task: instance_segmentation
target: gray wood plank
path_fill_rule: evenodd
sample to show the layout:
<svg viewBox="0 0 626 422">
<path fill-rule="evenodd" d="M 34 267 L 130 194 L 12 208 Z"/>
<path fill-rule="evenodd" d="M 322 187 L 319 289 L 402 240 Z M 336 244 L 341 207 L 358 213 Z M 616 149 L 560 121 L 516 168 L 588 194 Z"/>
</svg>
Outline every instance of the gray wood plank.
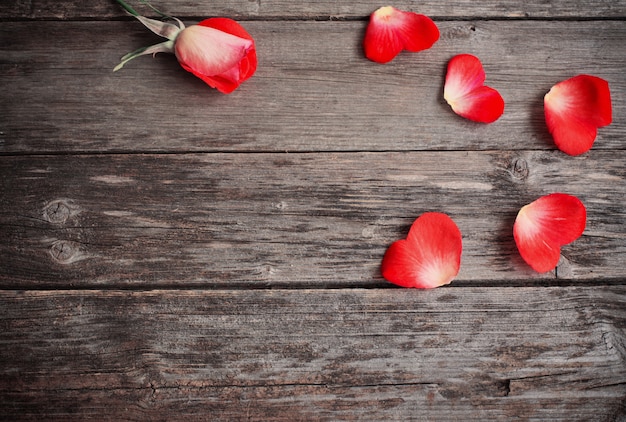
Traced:
<svg viewBox="0 0 626 422">
<path fill-rule="evenodd" d="M 504 420 L 613 421 L 626 417 L 625 287 L 599 285 L 594 287 L 544 288 L 444 288 L 430 291 L 382 290 L 149 291 L 145 292 L 98 291 L 0 291 L 0 415 L 6 420 L 149 420 L 191 419 L 288 421 L 295 420 Z"/>
<path fill-rule="evenodd" d="M 541 0 L 493 0 L 476 2 L 471 0 L 423 0 L 418 3 L 407 0 L 400 0 L 393 3 L 395 7 L 414 11 L 436 17 L 457 18 L 461 17 L 550 18 L 596 18 L 600 17 L 621 18 L 626 17 L 626 2 L 622 0 L 590 0 L 582 1 L 552 0 L 548 3 Z M 150 2 L 163 11 L 179 17 L 194 16 L 225 16 L 248 19 L 258 18 L 267 19 L 287 18 L 308 19 L 320 18 L 325 19 L 364 18 L 382 5 L 379 1 L 370 0 L 350 1 L 321 0 L 311 1 L 271 0 L 213 0 L 209 3 L 190 0 L 158 0 Z M 0 18 L 58 19 L 109 18 L 124 16 L 123 10 L 113 1 L 84 0 L 79 3 L 69 0 L 50 1 L 46 0 L 14 0 L 0 3 Z M 128 1 L 136 6 L 138 10 L 147 15 L 153 14 L 146 8 L 140 7 L 140 1 Z"/>
<path fill-rule="evenodd" d="M 440 22 L 442 39 L 430 50 L 416 54 L 403 54 L 390 64 L 381 65 L 365 60 L 360 46 L 366 22 L 245 22 L 246 27 L 257 38 L 259 61 L 257 74 L 229 97 L 216 92 L 178 66 L 173 56 L 141 57 L 116 74 L 111 71 L 123 54 L 158 40 L 136 22 L 6 22 L 0 27 L 1 51 L 0 81 L 6 101 L 0 102 L 0 153 L 81 152 L 274 151 L 472 150 L 555 149 L 543 117 L 543 95 L 557 82 L 580 73 L 589 73 L 608 79 L 613 97 L 614 123 L 600 130 L 594 149 L 601 150 L 623 149 L 626 129 L 626 21 L 514 21 Z M 492 125 L 474 124 L 455 115 L 441 97 L 447 60 L 459 53 L 472 53 L 481 57 L 487 72 L 487 83 L 500 91 L 507 104 L 503 117 Z"/>
<path fill-rule="evenodd" d="M 165 286 L 242 287 L 253 285 L 294 286 L 378 286 L 384 283 L 379 274 L 380 261 L 390 243 L 405 236 L 412 221 L 425 211 L 444 211 L 456 221 L 463 235 L 464 248 L 461 271 L 455 283 L 535 280 L 539 281 L 621 279 L 626 275 L 626 252 L 623 199 L 626 195 L 624 152 L 598 151 L 574 159 L 559 152 L 458 152 L 269 154 L 95 155 L 3 157 L 0 161 L 0 239 L 0 287 L 77 287 L 110 286 L 143 287 Z M 580 239 L 563 248 L 562 259 L 555 272 L 537 275 L 520 259 L 512 237 L 512 225 L 519 209 L 542 195 L 560 191 L 580 197 L 589 211 L 586 231 Z"/>
</svg>

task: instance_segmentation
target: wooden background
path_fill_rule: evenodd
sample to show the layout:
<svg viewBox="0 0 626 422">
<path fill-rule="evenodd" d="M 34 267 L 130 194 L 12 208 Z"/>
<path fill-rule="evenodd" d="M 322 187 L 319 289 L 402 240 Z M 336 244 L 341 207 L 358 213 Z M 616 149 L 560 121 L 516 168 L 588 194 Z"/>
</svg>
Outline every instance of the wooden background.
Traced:
<svg viewBox="0 0 626 422">
<path fill-rule="evenodd" d="M 626 231 L 624 226 L 626 107 L 626 1 L 398 1 L 393 6 L 430 15 L 440 28 L 441 38 L 432 49 L 416 54 L 404 53 L 385 66 L 365 60 L 360 46 L 370 12 L 385 4 L 368 1 L 215 1 L 169 0 L 153 4 L 190 24 L 214 15 L 238 19 L 257 41 L 258 72 L 231 95 L 222 95 L 180 68 L 173 56 L 140 57 L 115 74 L 111 72 L 123 54 L 160 41 L 113 1 L 13 0 L 0 5 L 0 420 L 445 420 L 626 421 Z M 405 236 L 413 220 L 427 210 L 450 214 L 463 233 L 462 269 L 452 285 L 429 291 L 398 289 L 381 279 L 378 266 L 389 243 Z M 592 151 L 575 158 L 556 151 L 543 120 L 543 97 L 553 84 L 582 72 L 608 80 L 613 102 L 613 124 L 600 130 Z M 588 220 L 584 236 L 564 249 L 556 271 L 537 275 L 519 258 L 511 232 L 518 208 L 551 191 L 577 195 L 587 206 Z M 459 52 L 479 56 L 487 72 L 487 84 L 499 90 L 507 103 L 504 116 L 491 125 L 474 124 L 455 115 L 442 98 L 446 62 Z"/>
</svg>

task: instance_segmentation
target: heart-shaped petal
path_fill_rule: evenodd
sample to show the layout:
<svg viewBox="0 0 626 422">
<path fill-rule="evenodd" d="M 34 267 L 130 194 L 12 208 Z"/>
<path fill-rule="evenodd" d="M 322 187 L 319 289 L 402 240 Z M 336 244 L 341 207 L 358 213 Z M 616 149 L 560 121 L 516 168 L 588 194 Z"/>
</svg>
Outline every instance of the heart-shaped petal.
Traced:
<svg viewBox="0 0 626 422">
<path fill-rule="evenodd" d="M 542 197 L 521 208 L 514 224 L 513 232 L 516 244 L 523 259 L 536 271 L 541 273 L 553 270 L 559 261 L 561 246 L 571 243 L 582 235 L 586 224 L 586 209 L 582 202 L 576 197 L 561 193 L 554 193 Z"/>
<path fill-rule="evenodd" d="M 386 63 L 390 61 L 404 49 L 412 52 L 416 52 L 430 48 L 439 38 L 440 34 L 436 24 L 427 16 L 411 12 L 399 10 L 391 6 L 380 8 L 371 14 L 370 19 L 363 42 L 366 58 L 379 63 Z"/>
<path fill-rule="evenodd" d="M 610 92 L 608 82 L 600 78 L 589 75 L 579 75 L 554 85 L 544 98 L 544 108 L 546 123 L 555 143 L 560 150 L 570 155 L 579 155 L 591 149 L 597 134 L 597 128 L 609 125 L 612 121 L 612 112 Z"/>
<path fill-rule="evenodd" d="M 486 76 L 482 64 L 478 58 L 469 54 L 462 54 L 454 57 L 449 61 L 444 87 L 444 98 L 456 114 L 473 121 L 485 123 L 491 123 L 495 121 L 504 113 L 504 100 L 497 90 L 484 85 Z"/>
<path fill-rule="evenodd" d="M 386 280 L 403 287 L 426 288 L 433 288 L 448 284 L 455 278 L 459 271 L 462 251 L 462 237 L 458 228 L 452 219 L 444 213 L 430 212 L 423 214 L 415 220 L 406 239 L 396 241 L 389 248 L 384 255 L 381 267 L 381 273 Z"/>
</svg>

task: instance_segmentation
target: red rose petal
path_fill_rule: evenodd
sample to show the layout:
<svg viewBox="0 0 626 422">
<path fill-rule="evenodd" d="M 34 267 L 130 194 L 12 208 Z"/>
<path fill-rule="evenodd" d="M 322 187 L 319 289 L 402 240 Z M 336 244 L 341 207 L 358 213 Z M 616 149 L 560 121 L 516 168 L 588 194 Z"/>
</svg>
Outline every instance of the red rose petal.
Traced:
<svg viewBox="0 0 626 422">
<path fill-rule="evenodd" d="M 543 273 L 554 269 L 559 261 L 561 246 L 571 243 L 582 235 L 586 224 L 586 208 L 579 199 L 573 196 L 561 193 L 554 193 L 542 197 L 531 203 L 521 208 L 515 221 L 513 230 L 515 241 L 521 256 L 535 271 Z"/>
<path fill-rule="evenodd" d="M 380 8 L 371 14 L 370 19 L 363 42 L 366 58 L 379 63 L 386 63 L 390 61 L 404 49 L 412 52 L 416 52 L 430 48 L 439 38 L 439 31 L 435 23 L 427 16 L 411 12 L 399 10 L 391 6 Z"/>
<path fill-rule="evenodd" d="M 462 249 L 462 240 L 460 231 L 452 219 L 444 213 L 430 212 L 422 215 L 414 222 L 406 239 L 394 242 L 385 253 L 381 267 L 381 273 L 386 280 L 403 287 L 426 288 L 433 288 L 450 283 L 459 272 Z"/>
<path fill-rule="evenodd" d="M 235 36 L 253 41 L 252 36 L 237 22 L 229 18 L 216 17 L 203 20 L 197 25 L 203 26 L 210 27 L 230 34 Z"/>
<path fill-rule="evenodd" d="M 199 25 L 211 27 L 241 38 L 254 41 L 251 35 L 237 22 L 231 19 L 227 18 L 216 17 L 207 19 L 199 23 Z M 256 71 L 258 62 L 255 48 L 251 49 L 240 63 L 240 83 L 250 78 Z"/>
<path fill-rule="evenodd" d="M 485 123 L 492 123 L 502 115 L 504 110 L 504 101 L 499 92 L 494 89 L 484 85 L 485 73 L 480 60 L 475 56 L 467 54 L 460 54 L 450 60 L 444 86 L 444 98 L 456 114 L 473 121 Z"/>
<path fill-rule="evenodd" d="M 587 75 L 579 75 L 554 85 L 544 98 L 544 107 L 546 123 L 555 143 L 560 150 L 570 155 L 579 155 L 591 149 L 597 134 L 597 128 L 608 125 L 612 122 L 612 113 L 610 93 L 608 82 L 598 77 Z"/>
</svg>

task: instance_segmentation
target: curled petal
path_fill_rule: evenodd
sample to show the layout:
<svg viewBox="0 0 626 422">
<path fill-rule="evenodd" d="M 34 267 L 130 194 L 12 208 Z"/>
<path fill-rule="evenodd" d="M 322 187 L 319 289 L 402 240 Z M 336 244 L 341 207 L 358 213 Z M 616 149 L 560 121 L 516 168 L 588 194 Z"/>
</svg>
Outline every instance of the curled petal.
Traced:
<svg viewBox="0 0 626 422">
<path fill-rule="evenodd" d="M 454 57 L 449 61 L 448 66 L 444 89 L 444 96 L 446 100 L 458 98 L 469 94 L 476 89 L 483 86 L 485 81 L 486 77 L 482 64 L 478 58 L 472 55 L 466 54 L 461 54 Z"/>
<path fill-rule="evenodd" d="M 380 8 L 371 14 L 363 43 L 366 57 L 371 60 L 380 63 L 386 63 L 390 61 L 404 49 L 412 52 L 416 52 L 430 48 L 439 39 L 440 33 L 435 23 L 427 16 L 411 12 L 399 10 L 390 6 Z"/>
<path fill-rule="evenodd" d="M 497 120 L 503 113 L 505 104 L 503 99 L 497 90 L 484 85 L 485 73 L 480 60 L 475 56 L 467 54 L 460 54 L 449 61 L 444 88 L 444 97 L 455 113 L 470 120 L 485 123 L 491 123 Z"/>
<path fill-rule="evenodd" d="M 389 248 L 385 254 L 381 265 L 381 273 L 386 280 L 403 287 L 426 288 L 432 288 L 448 284 L 455 278 L 459 271 L 462 251 L 462 239 L 460 231 L 452 219 L 444 213 L 430 212 L 422 215 L 414 222 L 406 239 L 396 241 Z"/>
<path fill-rule="evenodd" d="M 612 112 L 610 92 L 608 82 L 598 77 L 587 75 L 579 75 L 554 85 L 544 98 L 544 108 L 546 123 L 555 143 L 560 150 L 570 155 L 579 155 L 591 149 L 597 135 L 597 129 L 610 124 L 612 120 Z"/>
<path fill-rule="evenodd" d="M 514 224 L 513 232 L 516 244 L 523 259 L 537 272 L 545 272 L 553 270 L 557 265 L 560 255 L 561 246 L 571 243 L 582 235 L 586 225 L 586 209 L 579 199 L 571 195 L 560 193 L 555 193 L 544 196 L 521 208 Z"/>
<path fill-rule="evenodd" d="M 504 106 L 504 101 L 498 91 L 488 86 L 483 86 L 476 89 L 470 93 L 453 101 L 451 106 L 457 114 L 465 118 L 476 122 L 487 123 L 491 123 L 495 121 L 503 114 Z"/>
</svg>

